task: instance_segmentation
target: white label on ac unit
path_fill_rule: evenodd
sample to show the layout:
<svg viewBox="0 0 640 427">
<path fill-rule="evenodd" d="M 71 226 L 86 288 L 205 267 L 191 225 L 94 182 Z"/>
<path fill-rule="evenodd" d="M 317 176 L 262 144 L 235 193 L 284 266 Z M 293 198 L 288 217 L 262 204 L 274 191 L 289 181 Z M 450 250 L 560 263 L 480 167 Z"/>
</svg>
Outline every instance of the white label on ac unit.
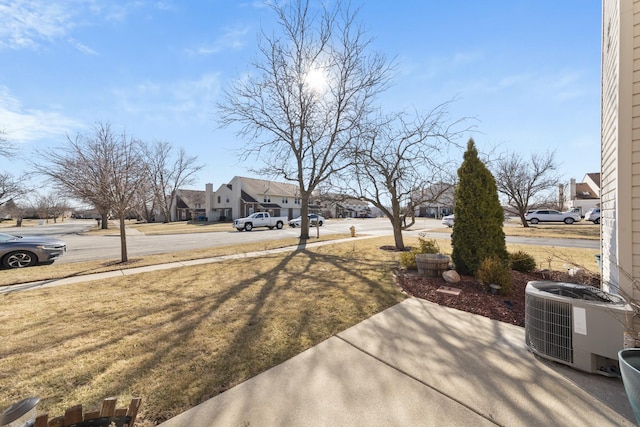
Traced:
<svg viewBox="0 0 640 427">
<path fill-rule="evenodd" d="M 583 335 L 587 335 L 586 311 L 584 308 L 577 307 L 573 306 L 573 314 L 574 332 Z"/>
</svg>

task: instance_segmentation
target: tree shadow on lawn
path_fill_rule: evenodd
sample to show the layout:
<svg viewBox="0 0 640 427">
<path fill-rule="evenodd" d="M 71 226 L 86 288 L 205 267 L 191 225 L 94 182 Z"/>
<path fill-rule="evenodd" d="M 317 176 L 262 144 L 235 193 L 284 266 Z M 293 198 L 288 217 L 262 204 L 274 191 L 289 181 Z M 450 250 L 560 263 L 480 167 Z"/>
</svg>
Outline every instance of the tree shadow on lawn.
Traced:
<svg viewBox="0 0 640 427">
<path fill-rule="evenodd" d="M 64 407 L 79 403 L 87 406 L 96 405 L 109 395 L 121 398 L 143 397 L 139 420 L 163 421 L 284 361 L 339 332 L 404 299 L 391 278 L 393 258 L 374 257 L 359 253 L 354 245 L 353 250 L 337 255 L 316 250 L 300 249 L 290 253 L 166 271 L 159 274 L 170 279 L 171 286 L 158 285 L 147 275 L 130 276 L 83 285 L 82 293 L 68 288 L 68 301 L 52 307 L 51 316 L 29 326 L 34 333 L 42 336 L 32 344 L 14 344 L 2 352 L 2 359 L 24 357 L 23 363 L 38 366 L 25 381 L 7 385 L 13 389 L 7 398 L 7 405 L 18 399 L 26 389 L 44 397 L 41 407 L 58 416 Z M 62 288 L 51 288 L 44 293 L 63 292 Z M 66 323 L 75 325 L 66 332 L 61 326 Z M 26 330 L 22 331 L 23 339 L 30 335 Z M 87 292 L 92 302 L 85 301 Z"/>
</svg>

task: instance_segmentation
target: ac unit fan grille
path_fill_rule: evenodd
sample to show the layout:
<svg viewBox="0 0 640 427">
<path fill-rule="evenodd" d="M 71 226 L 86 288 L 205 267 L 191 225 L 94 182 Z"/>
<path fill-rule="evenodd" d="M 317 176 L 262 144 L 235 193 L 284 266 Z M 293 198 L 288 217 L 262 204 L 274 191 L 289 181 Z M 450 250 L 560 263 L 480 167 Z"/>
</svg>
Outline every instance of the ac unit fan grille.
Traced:
<svg viewBox="0 0 640 427">
<path fill-rule="evenodd" d="M 573 363 L 572 326 L 572 304 L 528 295 L 526 295 L 526 335 L 527 345 L 538 352 L 565 362 Z"/>
</svg>

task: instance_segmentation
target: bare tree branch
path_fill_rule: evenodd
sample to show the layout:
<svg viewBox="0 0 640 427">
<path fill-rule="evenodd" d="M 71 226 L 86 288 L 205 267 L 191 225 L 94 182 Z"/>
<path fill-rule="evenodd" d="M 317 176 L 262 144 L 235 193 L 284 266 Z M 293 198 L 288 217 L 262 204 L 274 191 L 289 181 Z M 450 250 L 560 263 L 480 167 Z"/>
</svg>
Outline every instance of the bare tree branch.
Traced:
<svg viewBox="0 0 640 427">
<path fill-rule="evenodd" d="M 8 139 L 7 134 L 5 130 L 0 129 L 0 156 L 8 158 L 14 157 L 17 152 L 17 147 Z"/>
<path fill-rule="evenodd" d="M 361 199 L 370 203 L 379 208 L 392 223 L 396 248 L 400 250 L 404 249 L 402 229 L 411 225 L 403 224 L 408 214 L 415 222 L 414 213 L 415 207 L 425 202 L 436 200 L 445 192 L 451 189 L 452 183 L 448 185 L 442 180 L 451 175 L 451 166 L 445 159 L 444 153 L 451 142 L 468 129 L 461 129 L 460 125 L 464 120 L 449 121 L 447 115 L 447 102 L 435 108 L 426 115 L 417 114 L 410 120 L 406 114 L 397 114 L 379 119 L 369 124 L 367 130 L 363 133 L 358 146 L 350 153 L 354 160 L 342 184 Z"/>
<path fill-rule="evenodd" d="M 177 190 L 181 187 L 193 184 L 196 178 L 196 174 L 205 166 L 197 164 L 197 156 L 188 156 L 183 147 L 175 150 L 170 143 L 162 141 L 157 141 L 151 144 L 146 144 L 144 150 L 152 188 L 157 205 L 163 213 L 165 223 L 174 220 L 171 215 L 176 198 Z"/>
<path fill-rule="evenodd" d="M 516 153 L 512 153 L 494 162 L 494 173 L 498 191 L 507 197 L 507 202 L 517 213 L 524 228 L 529 226 L 525 218 L 527 210 L 541 193 L 556 186 L 559 181 L 558 166 L 555 160 L 555 152 L 548 152 L 544 154 L 532 154 L 529 160 Z"/>
<path fill-rule="evenodd" d="M 69 195 L 93 205 L 101 212 L 103 228 L 106 228 L 109 213 L 114 212 L 120 220 L 121 262 L 128 260 L 124 219 L 126 212 L 130 208 L 138 187 L 143 182 L 148 179 L 141 154 L 139 141 L 129 138 L 124 132 L 117 136 L 112 130 L 110 124 L 97 123 L 89 135 L 77 135 L 75 139 L 68 138 L 67 145 L 40 154 L 41 163 L 31 162 L 37 172 L 52 179 L 55 186 Z"/>
<path fill-rule="evenodd" d="M 333 175 L 345 169 L 351 161 L 345 154 L 358 136 L 360 123 L 371 113 L 374 97 L 387 87 L 392 67 L 383 55 L 367 52 L 370 42 L 355 20 L 357 14 L 340 0 L 331 11 L 325 8 L 318 14 L 311 12 L 309 0 L 297 0 L 283 5 L 271 4 L 280 25 L 281 35 L 261 34 L 259 46 L 260 58 L 252 63 L 254 73 L 236 82 L 225 94 L 225 100 L 218 105 L 221 116 L 220 121 L 223 126 L 239 125 L 238 135 L 250 142 L 240 152 L 241 159 L 256 157 L 264 164 L 262 171 L 297 183 L 300 189 L 302 222 L 300 238 L 308 239 L 308 202 L 314 190 Z"/>
<path fill-rule="evenodd" d="M 25 193 L 25 189 L 20 180 L 14 178 L 11 174 L 5 173 L 0 173 L 0 206 L 1 206 L 8 202 L 8 201 L 18 197 Z"/>
</svg>

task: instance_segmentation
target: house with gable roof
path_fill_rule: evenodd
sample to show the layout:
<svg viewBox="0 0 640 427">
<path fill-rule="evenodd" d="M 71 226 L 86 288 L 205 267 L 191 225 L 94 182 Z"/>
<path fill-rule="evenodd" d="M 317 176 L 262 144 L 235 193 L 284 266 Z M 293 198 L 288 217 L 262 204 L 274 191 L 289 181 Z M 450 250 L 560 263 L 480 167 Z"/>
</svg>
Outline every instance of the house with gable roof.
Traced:
<svg viewBox="0 0 640 427">
<path fill-rule="evenodd" d="M 245 217 L 255 212 L 267 211 L 274 216 L 286 216 L 291 219 L 301 215 L 301 201 L 299 189 L 295 184 L 285 183 L 253 178 L 235 176 L 229 183 L 223 184 L 214 192 L 212 184 L 206 184 L 205 195 L 207 216 L 209 221 L 228 220 Z M 314 210 L 314 205 L 310 204 L 309 209 Z"/>
<path fill-rule="evenodd" d="M 589 173 L 584 176 L 583 182 L 577 183 L 575 179 L 571 179 L 568 188 L 568 194 L 564 194 L 566 195 L 567 208 L 570 210 L 578 208 L 583 216 L 587 210 L 601 206 L 600 205 L 600 173 Z"/>
<path fill-rule="evenodd" d="M 201 215 L 205 215 L 205 192 L 201 190 L 196 190 L 178 189 L 176 193 L 175 200 L 173 204 L 173 212 L 171 212 L 172 220 L 182 221 L 187 220 L 192 220 Z"/>
</svg>

